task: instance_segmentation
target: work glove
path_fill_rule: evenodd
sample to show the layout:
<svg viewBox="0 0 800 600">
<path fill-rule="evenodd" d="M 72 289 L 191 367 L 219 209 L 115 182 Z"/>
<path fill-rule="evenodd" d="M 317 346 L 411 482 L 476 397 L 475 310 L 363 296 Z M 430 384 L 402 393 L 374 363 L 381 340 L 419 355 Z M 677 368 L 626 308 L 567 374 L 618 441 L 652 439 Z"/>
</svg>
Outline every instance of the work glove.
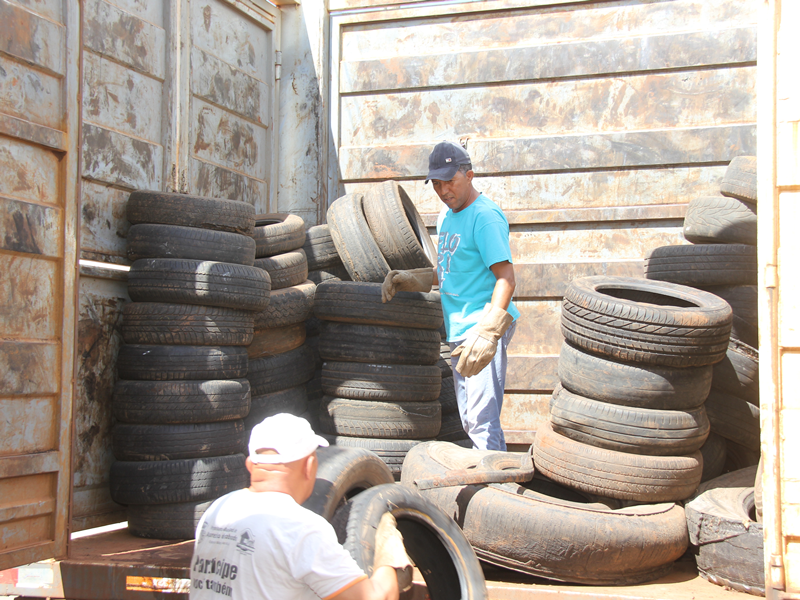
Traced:
<svg viewBox="0 0 800 600">
<path fill-rule="evenodd" d="M 474 376 L 484 369 L 491 361 L 496 353 L 497 343 L 513 322 L 513 317 L 503 309 L 490 304 L 486 304 L 480 321 L 470 332 L 465 341 L 451 352 L 451 356 L 460 357 L 455 370 L 465 377 Z"/>
<path fill-rule="evenodd" d="M 381 287 L 382 302 L 385 303 L 391 300 L 398 291 L 425 292 L 430 292 L 433 284 L 433 267 L 422 268 L 407 270 L 392 270 L 387 274 Z"/>
<path fill-rule="evenodd" d="M 413 567 L 404 547 L 402 534 L 397 530 L 395 517 L 391 513 L 387 512 L 382 515 L 375 536 L 375 547 L 373 563 L 373 570 L 383 566 L 393 567 L 396 571 L 400 593 L 411 589 L 413 572 Z"/>
</svg>

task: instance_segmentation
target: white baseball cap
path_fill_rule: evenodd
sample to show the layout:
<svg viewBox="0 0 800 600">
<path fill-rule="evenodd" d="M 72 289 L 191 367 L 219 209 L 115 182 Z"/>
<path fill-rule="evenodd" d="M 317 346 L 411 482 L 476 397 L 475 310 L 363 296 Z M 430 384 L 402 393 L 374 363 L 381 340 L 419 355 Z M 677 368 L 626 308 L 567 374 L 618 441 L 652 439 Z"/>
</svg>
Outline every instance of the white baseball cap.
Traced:
<svg viewBox="0 0 800 600">
<path fill-rule="evenodd" d="M 308 422 L 304 419 L 287 413 L 281 413 L 265 419 L 253 428 L 250 436 L 248 448 L 250 460 L 254 463 L 265 464 L 275 464 L 292 462 L 308 456 L 319 447 L 329 447 L 328 441 L 315 434 Z M 258 450 L 272 450 L 276 453 L 258 454 Z"/>
</svg>

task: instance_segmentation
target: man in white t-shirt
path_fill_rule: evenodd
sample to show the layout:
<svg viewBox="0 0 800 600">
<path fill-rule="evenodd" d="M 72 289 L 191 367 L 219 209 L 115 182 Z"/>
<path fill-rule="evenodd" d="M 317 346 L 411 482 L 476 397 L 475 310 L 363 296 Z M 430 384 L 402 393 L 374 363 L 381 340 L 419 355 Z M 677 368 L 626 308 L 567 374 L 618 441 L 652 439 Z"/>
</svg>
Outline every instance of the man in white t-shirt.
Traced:
<svg viewBox="0 0 800 600">
<path fill-rule="evenodd" d="M 288 414 L 279 414 L 264 420 L 252 430 L 246 464 L 251 476 L 251 487 L 227 494 L 214 502 L 198 524 L 192 561 L 190 599 L 195 600 L 306 600 L 327 599 L 346 600 L 399 599 L 398 576 L 403 573 L 404 585 L 408 583 L 409 560 L 402 545 L 402 539 L 389 512 L 382 519 L 376 534 L 376 546 L 372 578 L 368 577 L 338 541 L 334 529 L 324 518 L 300 506 L 313 492 L 317 469 L 316 448 L 328 445 L 327 441 L 316 435 L 304 419 Z"/>
</svg>

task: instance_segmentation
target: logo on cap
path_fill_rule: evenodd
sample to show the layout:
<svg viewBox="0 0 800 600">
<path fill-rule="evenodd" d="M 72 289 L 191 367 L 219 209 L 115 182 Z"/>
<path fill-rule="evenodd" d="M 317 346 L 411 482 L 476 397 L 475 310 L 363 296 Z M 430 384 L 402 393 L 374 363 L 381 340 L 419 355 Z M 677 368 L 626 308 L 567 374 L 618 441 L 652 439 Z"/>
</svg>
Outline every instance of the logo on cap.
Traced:
<svg viewBox="0 0 800 600">
<path fill-rule="evenodd" d="M 452 162 L 452 158 L 449 158 L 449 157 L 445 159 L 445 162 L 448 163 Z"/>
</svg>

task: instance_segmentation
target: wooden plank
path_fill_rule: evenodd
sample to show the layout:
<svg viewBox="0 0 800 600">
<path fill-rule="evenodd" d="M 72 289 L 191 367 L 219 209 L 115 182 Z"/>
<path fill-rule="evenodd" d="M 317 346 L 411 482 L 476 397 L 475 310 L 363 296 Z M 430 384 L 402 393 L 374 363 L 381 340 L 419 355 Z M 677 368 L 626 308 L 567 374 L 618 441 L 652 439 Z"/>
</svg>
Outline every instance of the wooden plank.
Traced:
<svg viewBox="0 0 800 600">
<path fill-rule="evenodd" d="M 192 47 L 191 59 L 192 92 L 207 101 L 227 109 L 245 118 L 269 126 L 272 106 L 270 89 L 267 84 L 233 67 L 196 47 Z"/>
<path fill-rule="evenodd" d="M 509 354 L 505 389 L 507 393 L 514 392 L 545 392 L 549 394 L 559 382 L 557 372 L 558 355 L 533 355 Z"/>
<path fill-rule="evenodd" d="M 162 138 L 162 120 L 161 115 L 162 93 L 162 82 L 137 72 L 90 52 L 85 52 L 83 68 L 83 114 L 84 122 L 95 124 L 156 143 L 160 143 Z"/>
<path fill-rule="evenodd" d="M 60 93 L 61 89 L 61 82 L 59 78 L 0 55 L 0 111 L 18 118 L 51 128 L 61 128 L 63 119 L 63 111 Z"/>
<path fill-rule="evenodd" d="M 238 200 L 249 203 L 255 207 L 258 214 L 268 212 L 267 200 L 268 182 L 258 180 L 230 170 L 192 158 L 190 162 L 190 188 L 193 193 L 204 196 Z"/>
<path fill-rule="evenodd" d="M 7 0 L 9 4 L 15 4 L 23 7 L 32 12 L 44 17 L 57 23 L 63 23 L 63 2 L 60 0 Z"/>
<path fill-rule="evenodd" d="M 584 170 L 589 169 L 616 169 L 620 167 L 649 167 L 728 162 L 735 156 L 755 153 L 756 125 L 745 124 L 716 127 L 677 128 L 664 130 L 521 138 L 492 139 L 478 138 L 470 141 L 467 148 L 475 165 L 480 165 L 481 174 L 505 174 Z M 343 180 L 357 180 L 418 177 L 426 176 L 431 143 L 425 144 L 340 148 L 340 163 Z"/>
<path fill-rule="evenodd" d="M 535 432 L 549 417 L 549 410 L 550 394 L 513 394 L 505 393 L 500 419 L 507 444 L 529 444 L 533 442 Z"/>
<path fill-rule="evenodd" d="M 18 478 L 31 476 L 30 481 L 41 481 L 58 474 L 60 457 L 58 451 L 52 451 L 23 455 L 17 455 L 6 457 L 0 457 L 0 485 L 7 489 L 14 489 L 13 484 L 2 480 L 6 478 Z M 23 489 L 18 492 L 21 497 L 33 495 L 30 489 Z M 12 495 L 8 493 L 3 493 L 0 497 L 8 498 Z M 47 484 L 39 484 L 43 487 L 48 487 Z"/>
<path fill-rule="evenodd" d="M 756 27 L 744 27 L 732 29 L 634 37 L 547 45 L 458 52 L 438 55 L 404 56 L 341 63 L 340 93 L 388 91 L 435 87 L 581 77 L 592 77 L 669 69 L 699 68 L 719 65 L 754 64 L 756 59 Z M 509 27 L 518 27 L 508 19 Z"/>
<path fill-rule="evenodd" d="M 54 525 L 53 513 L 44 515 L 40 515 L 24 518 L 16 519 L 12 521 L 13 527 L 3 527 L 3 534 L 0 538 L 0 552 L 11 550 L 51 540 L 52 536 L 50 533 Z"/>
<path fill-rule="evenodd" d="M 162 80 L 165 76 L 165 31 L 161 28 L 102 0 L 86 0 L 84 7 L 84 45 L 96 53 L 108 57 L 132 68 Z"/>
<path fill-rule="evenodd" d="M 91 182 L 86 180 L 82 186 L 81 211 L 81 257 L 90 260 L 109 260 L 109 257 L 117 257 L 118 261 L 125 264 L 129 263 L 126 256 L 126 236 L 130 225 L 126 217 L 126 209 L 129 192 Z"/>
<path fill-rule="evenodd" d="M 51 151 L 43 149 L 13 138 L 0 138 L 0 188 L 4 196 L 43 204 L 60 205 L 61 201 L 58 194 L 59 174 L 59 157 Z"/>
<path fill-rule="evenodd" d="M 558 355 L 563 339 L 560 331 L 561 311 L 561 298 L 552 299 L 539 299 L 535 301 L 514 301 L 520 313 L 516 330 L 509 347 L 509 353 L 513 355 Z M 517 389 L 528 389 L 526 388 L 513 388 Z"/>
<path fill-rule="evenodd" d="M 0 195 L 0 249 L 18 253 L 34 254 L 38 256 L 57 257 L 61 255 L 61 239 L 58 233 L 58 225 L 62 212 L 58 209 L 5 198 Z"/>
<path fill-rule="evenodd" d="M 0 318 L 0 330 L 6 339 L 18 338 L 44 340 L 56 339 L 60 331 L 61 315 L 55 302 L 60 296 L 59 288 L 61 267 L 57 261 L 43 260 L 38 257 L 0 253 L 0 304 L 3 308 Z"/>
<path fill-rule="evenodd" d="M 590 262 L 565 262 L 522 264 L 515 264 L 516 287 L 515 297 L 520 299 L 531 298 L 561 298 L 571 280 L 583 277 L 599 275 L 610 276 L 636 277 L 640 278 L 644 276 L 644 263 L 643 259 L 624 261 L 607 260 Z"/>
<path fill-rule="evenodd" d="M 83 159 L 82 174 L 84 178 L 122 187 L 128 189 L 147 189 L 156 190 L 161 188 L 162 163 L 163 151 L 161 146 L 127 136 L 110 130 L 86 123 L 83 128 Z"/>
<path fill-rule="evenodd" d="M 30 517 L 53 514 L 55 507 L 55 499 L 39 499 L 27 504 L 22 504 L 12 507 L 0 507 L 0 523 L 18 520 Z"/>
<path fill-rule="evenodd" d="M 65 43 L 65 29 L 59 25 L 21 8 L 4 1 L 0 3 L 0 51 L 16 58 L 26 63 L 40 68 L 54 75 L 65 75 L 65 57 L 63 50 Z"/>
<path fill-rule="evenodd" d="M 57 398 L 53 396 L 34 396 L 18 398 L 0 398 L 0 413 L 3 417 L 0 421 L 0 456 L 5 456 L 49 451 L 57 448 L 58 444 L 58 413 Z"/>
<path fill-rule="evenodd" d="M 48 148 L 60 151 L 65 151 L 67 147 L 67 139 L 65 135 L 62 131 L 39 125 L 8 115 L 0 114 L 0 135 L 3 135 L 27 141 Z"/>
</svg>

